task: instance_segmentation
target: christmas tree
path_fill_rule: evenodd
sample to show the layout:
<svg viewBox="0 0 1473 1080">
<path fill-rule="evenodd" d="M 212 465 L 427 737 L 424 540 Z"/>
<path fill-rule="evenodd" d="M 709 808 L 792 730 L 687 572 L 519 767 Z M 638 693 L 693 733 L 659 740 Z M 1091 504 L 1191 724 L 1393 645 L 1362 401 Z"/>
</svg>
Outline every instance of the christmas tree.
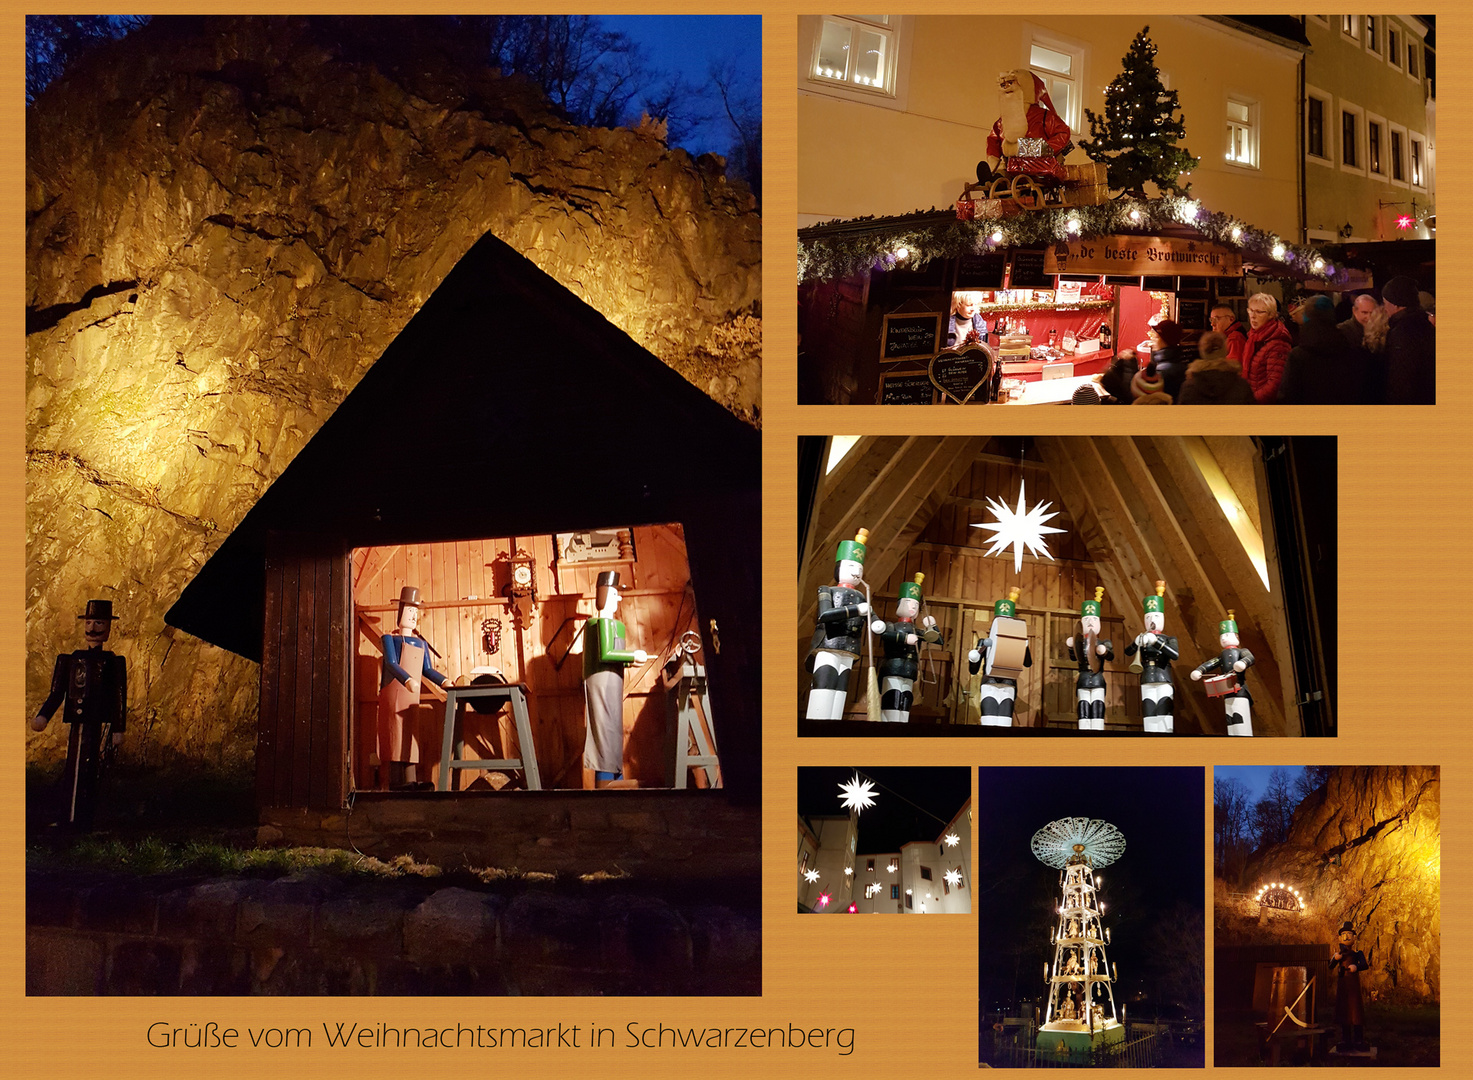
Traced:
<svg viewBox="0 0 1473 1080">
<path fill-rule="evenodd" d="M 1137 34 L 1124 58 L 1122 73 L 1106 88 L 1104 117 L 1087 108 L 1091 139 L 1079 142 L 1091 159 L 1108 164 L 1108 185 L 1137 198 L 1146 198 L 1144 183 L 1152 181 L 1161 192 L 1187 192 L 1178 183 L 1179 176 L 1197 166 L 1199 159 L 1177 144 L 1185 135 L 1185 119 L 1176 116 L 1179 110 L 1177 91 L 1166 91 L 1154 62 L 1158 49 L 1148 37 L 1149 25 Z"/>
</svg>

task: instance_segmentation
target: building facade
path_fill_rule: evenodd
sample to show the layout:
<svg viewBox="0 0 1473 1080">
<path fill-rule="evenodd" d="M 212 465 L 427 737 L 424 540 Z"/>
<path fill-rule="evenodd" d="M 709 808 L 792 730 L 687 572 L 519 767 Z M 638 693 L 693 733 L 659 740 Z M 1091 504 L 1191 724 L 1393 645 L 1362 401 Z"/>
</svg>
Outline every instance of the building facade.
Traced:
<svg viewBox="0 0 1473 1080">
<path fill-rule="evenodd" d="M 859 854 L 854 869 L 853 902 L 858 913 L 893 914 L 969 914 L 972 910 L 971 852 L 972 842 L 971 804 L 969 799 L 949 823 L 933 837 L 903 844 L 899 851 Z"/>
<path fill-rule="evenodd" d="M 857 814 L 851 811 L 848 815 L 800 816 L 798 820 L 798 911 L 825 913 L 844 913 L 853 901 L 858 830 Z"/>
</svg>

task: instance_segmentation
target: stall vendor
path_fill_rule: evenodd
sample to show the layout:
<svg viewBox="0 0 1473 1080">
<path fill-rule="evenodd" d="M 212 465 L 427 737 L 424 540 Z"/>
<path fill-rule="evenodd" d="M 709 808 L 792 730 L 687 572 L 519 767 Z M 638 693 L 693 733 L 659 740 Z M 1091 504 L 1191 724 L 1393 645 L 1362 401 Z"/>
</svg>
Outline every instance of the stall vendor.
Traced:
<svg viewBox="0 0 1473 1080">
<path fill-rule="evenodd" d="M 428 655 L 436 650 L 417 632 L 422 603 L 417 586 L 403 586 L 399 600 L 396 629 L 380 638 L 383 656 L 378 712 L 378 785 L 380 790 L 430 790 L 433 786 L 428 777 L 421 779 L 418 774 L 419 749 L 415 729 L 419 707 L 421 681 L 428 680 L 437 686 L 444 686 L 449 678 L 434 669 Z"/>
<path fill-rule="evenodd" d="M 1251 696 L 1246 685 L 1246 669 L 1254 664 L 1254 656 L 1249 650 L 1239 647 L 1238 626 L 1234 619 L 1234 611 L 1228 610 L 1228 618 L 1219 623 L 1221 653 L 1198 666 L 1189 674 L 1193 681 L 1199 681 L 1206 675 L 1214 675 L 1225 682 L 1223 689 L 1217 693 L 1209 686 L 1209 695 L 1223 697 L 1227 722 L 1227 735 L 1252 737 Z"/>
<path fill-rule="evenodd" d="M 1104 664 L 1114 659 L 1112 641 L 1100 640 L 1103 587 L 1096 587 L 1094 599 L 1084 601 L 1074 635 L 1066 638 L 1066 646 L 1070 660 L 1077 663 L 1079 672 L 1076 684 L 1076 693 L 1079 730 L 1104 731 L 1105 689 Z"/>
<path fill-rule="evenodd" d="M 945 342 L 945 348 L 961 348 L 969 345 L 989 343 L 989 331 L 984 317 L 980 310 L 981 294 L 973 291 L 955 292 Z"/>
<path fill-rule="evenodd" d="M 913 702 L 914 683 L 919 673 L 918 648 L 921 641 L 937 646 L 945 644 L 933 618 L 929 614 L 916 623 L 922 599 L 921 588 L 925 574 L 917 572 L 913 581 L 901 584 L 897 606 L 897 621 L 874 620 L 869 629 L 883 641 L 884 657 L 879 669 L 881 696 L 881 720 L 887 722 L 908 722 Z"/>
<path fill-rule="evenodd" d="M 870 611 L 869 603 L 856 587 L 862 584 L 868 530 L 860 528 L 853 540 L 840 541 L 835 556 L 835 585 L 820 586 L 818 592 L 818 614 L 806 666 L 812 676 L 806 714 L 806 719 L 839 720 L 843 714 L 851 671 L 858 656 L 864 618 Z"/>
<path fill-rule="evenodd" d="M 1179 658 L 1177 637 L 1163 635 L 1165 626 L 1164 601 L 1165 581 L 1158 580 L 1155 584 L 1155 594 L 1142 598 L 1145 631 L 1124 648 L 1126 656 L 1131 657 L 1140 654 L 1139 673 L 1144 730 L 1149 733 L 1173 733 L 1174 687 L 1169 664 Z"/>
<path fill-rule="evenodd" d="M 595 787 L 632 786 L 634 781 L 624 781 L 622 767 L 624 744 L 623 708 L 625 667 L 633 663 L 646 663 L 649 654 L 643 649 L 627 649 L 627 626 L 615 617 L 621 599 L 619 571 L 602 571 L 597 578 L 595 600 L 597 614 L 584 625 L 583 668 L 586 734 L 583 767 L 595 771 Z"/>
<path fill-rule="evenodd" d="M 32 730 L 43 731 L 58 708 L 65 702 L 64 720 L 69 726 L 68 752 L 62 785 L 64 804 L 56 823 L 87 830 L 93 823 L 105 752 L 123 741 L 126 726 L 127 672 L 124 658 L 102 648 L 110 636 L 113 616 L 111 600 L 89 599 L 81 616 L 86 648 L 56 656 L 50 692 L 31 721 Z"/>
</svg>

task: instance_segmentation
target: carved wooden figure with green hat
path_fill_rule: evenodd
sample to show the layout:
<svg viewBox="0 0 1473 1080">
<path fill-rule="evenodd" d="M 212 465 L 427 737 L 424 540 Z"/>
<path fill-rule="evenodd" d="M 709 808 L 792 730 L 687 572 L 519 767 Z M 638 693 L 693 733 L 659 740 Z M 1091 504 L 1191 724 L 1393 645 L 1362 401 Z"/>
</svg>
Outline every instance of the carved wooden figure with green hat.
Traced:
<svg viewBox="0 0 1473 1080">
<path fill-rule="evenodd" d="M 1007 598 L 997 600 L 994 604 L 992 621 L 985 637 L 979 637 L 974 648 L 968 654 L 968 669 L 971 675 L 983 674 L 978 693 L 980 723 L 985 726 L 1009 727 L 1013 725 L 1016 704 L 1017 680 L 1022 668 L 1031 667 L 1032 659 L 1026 623 L 1017 617 L 1017 601 L 1021 591 L 1013 586 Z"/>
<path fill-rule="evenodd" d="M 928 615 L 915 622 L 922 603 L 923 573 L 917 572 L 912 581 L 902 583 L 899 590 L 896 621 L 873 620 L 869 629 L 883 642 L 884 657 L 879 667 L 881 698 L 881 720 L 888 722 L 908 722 L 913 702 L 914 683 L 919 673 L 919 645 L 921 641 L 937 646 L 945 644 L 935 619 Z"/>
<path fill-rule="evenodd" d="M 1177 637 L 1163 635 L 1165 624 L 1164 601 L 1165 582 L 1159 579 L 1155 584 L 1155 592 L 1142 598 L 1143 618 L 1146 630 L 1125 647 L 1125 655 L 1132 658 L 1139 652 L 1139 660 L 1132 664 L 1132 670 L 1139 674 L 1144 728 L 1147 733 L 1173 733 L 1174 685 L 1169 664 L 1179 658 Z"/>
<path fill-rule="evenodd" d="M 1080 615 L 1074 634 L 1066 638 L 1066 646 L 1070 660 L 1077 663 L 1079 672 L 1076 687 L 1079 730 L 1104 730 L 1105 700 L 1105 664 L 1114 659 L 1112 641 L 1100 640 L 1103 587 L 1096 586 L 1093 599 L 1087 599 L 1081 604 Z"/>
<path fill-rule="evenodd" d="M 806 666 L 812 676 L 806 714 L 807 719 L 841 720 L 847 698 L 850 674 L 858 656 L 864 621 L 870 610 L 867 592 L 861 592 L 868 529 L 860 528 L 852 540 L 842 541 L 837 547 L 834 572 L 836 584 L 819 586 L 818 614 Z"/>
<path fill-rule="evenodd" d="M 1230 609 L 1227 618 L 1219 623 L 1219 640 L 1222 650 L 1219 655 L 1204 662 L 1189 674 L 1195 682 L 1208 675 L 1206 685 L 1209 696 L 1222 698 L 1225 706 L 1228 736 L 1252 736 L 1251 695 L 1246 686 L 1246 669 L 1254 664 L 1254 656 L 1249 650 L 1240 647 L 1237 624 L 1234 619 L 1234 611 Z"/>
</svg>

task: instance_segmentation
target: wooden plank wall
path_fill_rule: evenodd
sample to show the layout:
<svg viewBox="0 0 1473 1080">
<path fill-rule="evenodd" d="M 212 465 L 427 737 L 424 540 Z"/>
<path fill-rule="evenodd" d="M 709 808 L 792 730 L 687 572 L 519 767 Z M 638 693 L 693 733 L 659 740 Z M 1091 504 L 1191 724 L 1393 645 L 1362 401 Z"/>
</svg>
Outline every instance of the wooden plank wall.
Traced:
<svg viewBox="0 0 1473 1080">
<path fill-rule="evenodd" d="M 393 628 L 401 587 L 416 584 L 426 604 L 419 631 L 442 655 L 433 665 L 444 674 L 468 676 L 475 665 L 496 665 L 510 681 L 526 682 L 531 723 L 543 787 L 579 788 L 585 786 L 582 758 L 585 734 L 581 655 L 565 654 L 593 610 L 596 576 L 605 566 L 557 569 L 554 536 L 544 535 L 355 550 L 353 600 L 359 627 L 354 636 L 354 718 L 353 772 L 357 788 L 370 789 L 375 785 L 368 759 L 376 744 L 377 697 L 382 662 L 376 635 Z M 643 648 L 655 658 L 667 651 L 683 631 L 698 627 L 682 530 L 678 524 L 633 527 L 635 562 L 618 566 L 625 589 L 619 612 L 628 629 L 631 648 Z M 664 786 L 665 695 L 659 685 L 658 659 L 627 669 L 624 719 L 626 776 L 646 786 Z M 509 756 L 517 750 L 509 708 L 494 717 L 472 713 L 463 721 L 468 759 Z M 533 555 L 538 602 L 522 631 L 518 633 L 502 593 L 508 579 L 506 558 L 519 547 Z M 444 704 L 425 697 L 416 734 L 421 762 L 439 762 Z M 482 620 L 501 620 L 501 649 L 494 655 L 483 650 Z M 438 765 L 421 774 L 421 778 L 437 779 Z"/>
<path fill-rule="evenodd" d="M 268 542 L 260 713 L 256 762 L 256 790 L 258 806 L 304 806 L 328 808 L 340 805 L 344 797 L 347 726 L 347 695 L 348 559 L 345 551 L 286 537 L 272 537 Z"/>
</svg>

